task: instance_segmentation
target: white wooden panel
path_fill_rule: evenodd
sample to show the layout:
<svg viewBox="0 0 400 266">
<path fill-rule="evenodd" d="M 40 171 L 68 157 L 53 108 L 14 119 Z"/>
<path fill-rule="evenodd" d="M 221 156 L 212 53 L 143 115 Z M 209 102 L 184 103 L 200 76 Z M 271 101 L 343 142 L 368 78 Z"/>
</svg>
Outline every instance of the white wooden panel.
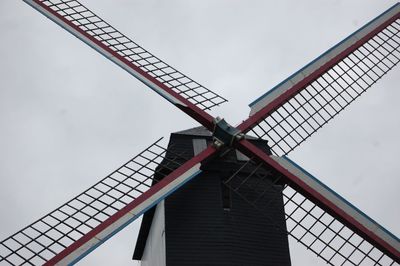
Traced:
<svg viewBox="0 0 400 266">
<path fill-rule="evenodd" d="M 150 230 L 146 243 L 141 263 L 141 266 L 165 266 L 166 264 L 165 236 L 165 216 L 164 201 L 162 201 L 157 205 Z"/>
</svg>

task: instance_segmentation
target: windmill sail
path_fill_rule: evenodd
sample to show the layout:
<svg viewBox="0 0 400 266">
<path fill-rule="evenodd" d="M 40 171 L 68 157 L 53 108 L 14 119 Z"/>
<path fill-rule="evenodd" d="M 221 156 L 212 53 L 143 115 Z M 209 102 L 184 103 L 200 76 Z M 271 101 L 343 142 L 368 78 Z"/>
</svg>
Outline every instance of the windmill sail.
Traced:
<svg viewBox="0 0 400 266">
<path fill-rule="evenodd" d="M 297 147 L 345 108 L 375 83 L 396 65 L 400 59 L 400 4 L 398 3 L 344 40 L 295 73 L 255 101 L 250 104 L 251 109 L 250 118 L 238 127 L 245 132 L 249 131 L 260 138 L 268 139 L 273 152 L 278 155 L 285 155 Z"/>
<path fill-rule="evenodd" d="M 212 126 L 212 118 L 201 110 L 208 110 L 227 101 L 226 99 L 218 95 L 180 72 L 143 48 L 102 19 L 78 1 L 64 0 L 51 1 L 49 0 L 23 0 L 27 3 L 71 33 L 110 60 L 144 83 L 163 97 L 186 112 L 201 123 L 208 125 L 210 130 Z"/>
<path fill-rule="evenodd" d="M 41 265 L 47 262 L 51 265 L 57 262 L 72 264 L 78 261 L 117 232 L 133 221 L 173 191 L 201 172 L 199 166 L 202 159 L 215 151 L 211 148 L 186 163 L 187 156 L 180 154 L 172 154 L 161 146 L 160 139 L 106 177 L 79 195 L 43 217 L 9 237 L 0 242 L 0 264 L 13 265 Z M 158 181 L 154 176 L 158 176 L 163 179 Z M 178 169 L 170 174 L 174 169 Z"/>
<path fill-rule="evenodd" d="M 372 241 L 361 232 L 348 225 L 346 221 L 336 218 L 317 203 L 290 185 L 282 175 L 273 169 L 266 168 L 264 164 L 249 160 L 245 164 L 241 165 L 233 175 L 225 181 L 225 185 L 232 189 L 236 193 L 266 216 L 279 230 L 283 230 L 318 256 L 331 265 L 394 265 L 395 261 L 387 252 L 388 248 L 396 257 L 398 263 L 400 251 L 400 243 L 399 239 L 326 186 L 320 181 L 287 158 L 273 156 L 272 159 L 301 179 L 312 186 L 337 206 L 351 219 L 368 230 L 373 232 L 374 237 L 381 238 L 380 245 Z M 278 224 L 268 211 L 269 207 L 282 201 L 282 197 L 285 210 L 286 225 Z M 258 170 L 246 175 L 239 174 L 252 165 L 256 165 Z"/>
</svg>

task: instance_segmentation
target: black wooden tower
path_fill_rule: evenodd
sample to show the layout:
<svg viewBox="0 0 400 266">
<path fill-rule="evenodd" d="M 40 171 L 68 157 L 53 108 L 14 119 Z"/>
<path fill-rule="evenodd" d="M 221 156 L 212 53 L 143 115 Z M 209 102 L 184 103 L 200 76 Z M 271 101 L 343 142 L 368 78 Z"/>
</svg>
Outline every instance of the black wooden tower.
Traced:
<svg viewBox="0 0 400 266">
<path fill-rule="evenodd" d="M 263 168 L 257 169 L 257 165 L 247 165 L 235 176 L 235 172 L 248 162 L 249 158 L 237 151 L 228 149 L 224 152 L 222 157 L 208 162 L 202 167 L 203 173 L 159 204 L 144 215 L 134 253 L 133 259 L 140 260 L 143 266 L 148 265 L 224 265 L 228 266 L 233 265 L 277 265 L 281 266 L 290 265 L 290 260 L 287 233 L 280 227 L 286 227 L 284 214 L 283 195 L 277 196 L 274 190 L 267 189 L 273 181 L 273 176 Z M 211 133 L 203 127 L 199 127 L 171 134 L 166 157 L 156 170 L 161 172 L 173 170 L 174 161 L 186 160 L 206 149 L 213 139 Z M 249 204 L 248 200 L 254 200 L 259 194 L 255 190 L 266 191 L 260 200 L 266 202 L 273 200 L 273 204 L 265 204 L 267 216 Z M 267 153 L 271 153 L 266 141 L 253 139 L 252 142 Z M 234 186 L 241 194 L 233 193 L 229 186 Z M 275 184 L 277 191 L 281 191 L 281 184 Z M 270 219 L 269 215 L 275 219 L 273 224 Z M 245 182 L 251 177 L 252 182 Z"/>
</svg>

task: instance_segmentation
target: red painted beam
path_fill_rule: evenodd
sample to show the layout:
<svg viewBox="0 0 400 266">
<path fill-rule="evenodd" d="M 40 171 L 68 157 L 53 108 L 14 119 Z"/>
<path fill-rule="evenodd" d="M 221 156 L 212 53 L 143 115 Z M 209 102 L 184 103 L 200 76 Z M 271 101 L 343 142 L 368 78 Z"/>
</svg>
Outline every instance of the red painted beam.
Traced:
<svg viewBox="0 0 400 266">
<path fill-rule="evenodd" d="M 396 20 L 400 18 L 400 13 L 397 13 L 359 40 L 349 47 L 343 51 L 312 73 L 302 80 L 294 85 L 289 89 L 282 94 L 253 115 L 241 123 L 238 127 L 242 132 L 246 133 L 259 123 L 264 119 L 268 117 L 272 112 L 287 102 L 298 93 L 302 90 L 308 85 L 317 79 L 334 66 L 364 44 L 369 40 Z"/>
<path fill-rule="evenodd" d="M 180 95 L 176 92 L 147 73 L 107 46 L 62 16 L 53 10 L 41 1 L 37 0 L 24 0 L 24 1 L 55 22 L 99 52 L 107 57 L 115 63 L 121 66 L 130 73 L 135 73 L 135 77 L 140 76 L 139 80 L 140 80 L 165 98 L 164 93 L 170 96 L 175 101 L 168 100 L 180 109 L 208 129 L 212 131 L 214 126 L 213 121 L 213 117 Z M 159 93 L 161 89 L 162 93 Z"/>
<path fill-rule="evenodd" d="M 217 154 L 217 150 L 211 146 L 181 166 L 130 203 L 82 237 L 45 263 L 44 265 L 55 265 L 58 263 L 62 265 L 69 265 L 77 262 L 92 251 L 125 226 L 137 218 L 150 208 L 166 197 L 191 179 L 200 172 L 200 165 Z M 131 217 L 126 218 L 127 215 Z M 185 174 L 186 176 L 182 179 Z"/>
<path fill-rule="evenodd" d="M 297 176 L 290 172 L 257 147 L 245 139 L 237 143 L 236 144 L 237 148 L 243 153 L 249 157 L 254 158 L 258 161 L 265 163 L 268 166 L 273 168 L 283 175 L 286 180 L 291 187 L 298 191 L 311 201 L 354 231 L 396 261 L 400 263 L 400 252 L 394 247 L 364 226 L 351 216 L 337 206 L 331 201 L 320 193 L 307 184 Z"/>
</svg>

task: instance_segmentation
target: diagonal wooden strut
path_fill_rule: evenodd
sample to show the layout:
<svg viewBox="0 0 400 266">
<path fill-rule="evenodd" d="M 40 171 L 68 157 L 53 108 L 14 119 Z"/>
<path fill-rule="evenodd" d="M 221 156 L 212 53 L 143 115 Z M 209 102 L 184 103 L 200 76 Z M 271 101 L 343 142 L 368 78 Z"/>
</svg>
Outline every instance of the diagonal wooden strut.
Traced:
<svg viewBox="0 0 400 266">
<path fill-rule="evenodd" d="M 278 155 L 287 154 L 298 146 L 332 119 L 398 64 L 400 60 L 400 4 L 396 4 L 385 12 L 332 48 L 266 93 L 250 105 L 251 109 L 250 117 L 238 126 L 244 132 L 250 132 L 258 137 L 268 139 L 273 152 Z"/>
<path fill-rule="evenodd" d="M 242 140 L 235 145 L 244 154 L 257 160 L 278 171 L 293 188 L 327 212 L 378 248 L 397 262 L 400 263 L 400 242 L 398 238 L 390 234 L 381 227 L 372 225 L 346 204 L 331 191 L 314 180 L 308 177 L 298 169 L 291 163 L 286 160 L 278 158 L 274 158 L 266 154 L 247 140 Z"/>
<path fill-rule="evenodd" d="M 212 117 L 202 109 L 209 109 L 226 101 L 225 99 L 207 89 L 168 65 L 129 39 L 85 7 L 79 1 L 71 0 L 56 1 L 52 0 L 23 0 L 28 4 L 62 27 L 132 75 L 208 129 L 212 130 L 213 126 Z"/>
<path fill-rule="evenodd" d="M 164 178 L 122 209 L 110 217 L 102 223 L 62 251 L 43 265 L 71 265 L 77 262 L 126 226 L 142 215 L 146 211 L 157 204 L 166 197 L 196 176 L 201 173 L 200 167 L 201 163 L 216 153 L 216 148 L 209 147 Z"/>
</svg>

